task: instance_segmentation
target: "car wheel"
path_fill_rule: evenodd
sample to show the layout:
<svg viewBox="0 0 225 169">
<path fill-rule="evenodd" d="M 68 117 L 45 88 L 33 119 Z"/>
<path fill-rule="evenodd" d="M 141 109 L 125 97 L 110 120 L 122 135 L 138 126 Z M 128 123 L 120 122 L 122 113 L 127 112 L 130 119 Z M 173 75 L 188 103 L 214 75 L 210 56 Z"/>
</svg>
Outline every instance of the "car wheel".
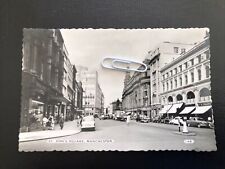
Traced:
<svg viewBox="0 0 225 169">
<path fill-rule="evenodd" d="M 199 123 L 197 126 L 199 129 L 201 127 Z"/>
</svg>

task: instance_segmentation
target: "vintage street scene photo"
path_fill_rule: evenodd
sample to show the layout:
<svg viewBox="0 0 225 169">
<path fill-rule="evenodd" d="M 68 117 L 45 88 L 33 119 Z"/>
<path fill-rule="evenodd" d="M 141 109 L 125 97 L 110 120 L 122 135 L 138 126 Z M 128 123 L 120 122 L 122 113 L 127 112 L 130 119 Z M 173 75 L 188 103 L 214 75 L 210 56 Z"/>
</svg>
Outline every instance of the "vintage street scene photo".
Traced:
<svg viewBox="0 0 225 169">
<path fill-rule="evenodd" d="M 211 98 L 211 75 L 210 60 L 214 58 L 210 53 L 210 32 L 209 28 L 166 29 L 38 29 L 24 28 L 22 43 L 22 67 L 20 125 L 18 139 L 18 151 L 28 152 L 37 151 L 116 151 L 186 150 L 201 151 L 217 151 L 214 128 L 214 115 L 218 113 L 213 111 L 213 98 Z"/>
</svg>

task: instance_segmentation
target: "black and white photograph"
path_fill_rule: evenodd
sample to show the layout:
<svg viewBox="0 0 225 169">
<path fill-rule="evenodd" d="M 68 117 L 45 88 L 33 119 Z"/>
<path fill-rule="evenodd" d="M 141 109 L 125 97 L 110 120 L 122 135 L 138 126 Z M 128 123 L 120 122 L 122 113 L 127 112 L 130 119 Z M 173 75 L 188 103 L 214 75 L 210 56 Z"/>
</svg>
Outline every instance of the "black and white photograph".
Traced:
<svg viewBox="0 0 225 169">
<path fill-rule="evenodd" d="M 213 111 L 213 104 L 211 96 L 211 77 L 210 60 L 214 58 L 210 53 L 210 28 L 188 28 L 182 29 L 166 28 L 129 29 L 51 29 L 23 28 L 22 51 L 22 67 L 20 119 L 20 124 L 18 142 L 19 152 L 48 151 L 152 151 L 164 150 L 217 151 L 215 136 L 214 116 L 217 112 Z"/>
</svg>

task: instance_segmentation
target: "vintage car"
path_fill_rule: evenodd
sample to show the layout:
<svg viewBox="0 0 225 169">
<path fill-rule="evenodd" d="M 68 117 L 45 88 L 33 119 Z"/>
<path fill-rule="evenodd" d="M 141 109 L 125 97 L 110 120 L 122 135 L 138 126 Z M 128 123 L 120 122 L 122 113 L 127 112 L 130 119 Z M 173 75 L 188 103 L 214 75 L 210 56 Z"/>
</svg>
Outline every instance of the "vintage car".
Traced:
<svg viewBox="0 0 225 169">
<path fill-rule="evenodd" d="M 179 125 L 180 122 L 180 125 L 183 125 L 183 121 L 184 122 L 182 118 L 178 116 L 174 118 L 169 121 L 169 124 Z"/>
<path fill-rule="evenodd" d="M 160 123 L 168 124 L 170 120 L 169 117 L 164 117 L 166 118 L 161 118 L 160 121 Z"/>
<path fill-rule="evenodd" d="M 81 125 L 81 129 L 83 132 L 84 129 L 88 129 L 95 130 L 95 120 L 94 116 L 90 115 L 92 116 L 86 116 L 82 118 Z"/>
<path fill-rule="evenodd" d="M 140 122 L 146 123 L 150 122 L 150 118 L 147 116 L 143 116 L 140 120 Z"/>
<path fill-rule="evenodd" d="M 160 116 L 156 116 L 152 118 L 152 122 L 155 123 L 159 123 L 161 120 Z"/>
<path fill-rule="evenodd" d="M 190 117 L 189 121 L 188 119 L 187 122 L 187 126 L 196 127 L 200 128 L 201 127 L 205 127 L 209 128 L 210 126 L 210 122 L 205 121 L 203 118 L 199 117 Z"/>
</svg>

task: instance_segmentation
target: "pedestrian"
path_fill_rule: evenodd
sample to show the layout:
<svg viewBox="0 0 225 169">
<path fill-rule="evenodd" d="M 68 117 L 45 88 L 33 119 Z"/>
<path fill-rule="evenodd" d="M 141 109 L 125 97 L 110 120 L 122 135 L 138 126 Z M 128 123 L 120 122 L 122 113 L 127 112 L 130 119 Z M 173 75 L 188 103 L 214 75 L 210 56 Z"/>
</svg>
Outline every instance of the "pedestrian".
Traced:
<svg viewBox="0 0 225 169">
<path fill-rule="evenodd" d="M 127 120 L 126 121 L 128 126 L 129 126 L 130 120 L 130 115 L 127 115 Z"/>
<path fill-rule="evenodd" d="M 80 116 L 78 114 L 77 119 L 77 127 L 81 126 L 80 125 Z"/>
<path fill-rule="evenodd" d="M 44 131 L 46 129 L 46 125 L 48 121 L 48 119 L 44 116 L 42 120 L 43 127 Z"/>
<path fill-rule="evenodd" d="M 48 125 L 52 131 L 54 128 L 54 118 L 51 114 L 48 119 Z"/>
<path fill-rule="evenodd" d="M 64 126 L 64 117 L 65 116 L 61 115 L 59 120 L 59 124 L 61 129 L 62 130 Z"/>
<path fill-rule="evenodd" d="M 138 113 L 137 116 L 136 121 L 138 122 L 140 119 L 140 115 Z"/>
</svg>

